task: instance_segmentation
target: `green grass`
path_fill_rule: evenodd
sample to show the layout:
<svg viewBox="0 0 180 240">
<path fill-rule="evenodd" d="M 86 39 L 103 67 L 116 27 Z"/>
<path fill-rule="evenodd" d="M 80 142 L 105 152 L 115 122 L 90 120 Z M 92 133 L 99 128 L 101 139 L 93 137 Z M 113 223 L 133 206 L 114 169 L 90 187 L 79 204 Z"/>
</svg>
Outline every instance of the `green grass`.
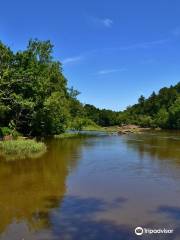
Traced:
<svg viewBox="0 0 180 240">
<path fill-rule="evenodd" d="M 54 138 L 61 139 L 68 138 L 72 138 L 79 137 L 80 134 L 78 133 L 61 133 L 63 134 L 55 135 L 54 134 Z"/>
<path fill-rule="evenodd" d="M 58 135 L 54 135 L 54 138 L 59 139 L 73 138 L 88 137 L 93 136 L 91 134 L 78 132 L 71 132 L 69 133 L 63 133 Z"/>
<path fill-rule="evenodd" d="M 63 133 L 58 135 L 54 135 L 54 138 L 59 139 L 65 139 L 80 138 L 86 138 L 99 136 L 99 135 L 98 131 L 93 133 L 93 130 L 85 130 L 88 132 L 79 131 L 81 132 L 71 132 Z"/>
<path fill-rule="evenodd" d="M 87 131 L 106 131 L 103 129 L 105 128 L 97 125 L 89 125 L 82 128 L 84 129 L 82 130 Z"/>
<path fill-rule="evenodd" d="M 17 159 L 22 159 L 27 157 L 31 158 L 40 156 L 40 155 L 46 151 L 46 146 L 44 143 L 33 140 L 27 139 L 29 140 L 16 140 L 4 141 L 0 142 L 0 149 L 2 152 L 2 156 L 10 160 Z"/>
<path fill-rule="evenodd" d="M 114 126 L 104 127 L 96 125 L 89 125 L 91 126 L 84 127 L 83 130 L 88 131 L 99 131 L 103 132 L 110 133 L 118 132 L 118 127 L 120 126 Z"/>
</svg>

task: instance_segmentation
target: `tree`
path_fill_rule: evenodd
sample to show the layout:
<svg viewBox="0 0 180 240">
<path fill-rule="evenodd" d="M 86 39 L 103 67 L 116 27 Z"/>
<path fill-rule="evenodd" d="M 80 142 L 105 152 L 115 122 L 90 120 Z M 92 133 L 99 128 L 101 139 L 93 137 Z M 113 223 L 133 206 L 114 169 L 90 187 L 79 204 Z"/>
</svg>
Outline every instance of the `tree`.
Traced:
<svg viewBox="0 0 180 240">
<path fill-rule="evenodd" d="M 169 112 L 169 123 L 170 127 L 177 129 L 180 129 L 180 96 L 179 96 L 173 105 L 170 107 Z"/>
<path fill-rule="evenodd" d="M 165 108 L 161 108 L 158 112 L 155 117 L 155 124 L 157 127 L 164 128 L 168 128 L 169 114 Z"/>
<path fill-rule="evenodd" d="M 83 109 L 83 104 L 81 103 L 80 102 L 77 98 L 77 97 L 80 93 L 80 92 L 76 90 L 72 87 L 68 90 L 69 96 L 69 108 L 70 114 L 72 118 L 72 122 L 73 120 L 73 119 L 79 116 L 83 117 L 85 114 L 84 107 Z"/>
<path fill-rule="evenodd" d="M 83 130 L 83 126 L 84 128 L 87 124 L 87 123 L 86 119 L 79 117 L 77 117 L 73 120 L 72 125 L 73 126 L 71 126 L 73 130 L 75 130 L 79 131 Z"/>
<path fill-rule="evenodd" d="M 143 106 L 145 101 L 145 98 L 142 94 L 138 100 L 138 103 L 142 106 Z"/>
<path fill-rule="evenodd" d="M 161 89 L 160 89 L 158 93 L 153 92 L 150 97 L 146 99 L 142 96 L 139 98 L 138 103 L 126 109 L 123 115 L 124 117 L 124 122 L 138 124 L 150 127 L 172 128 L 176 129 L 180 129 L 180 122 L 179 118 L 180 118 L 179 114 L 180 102 L 179 100 L 180 96 L 180 83 L 178 83 L 178 84 L 174 86 L 170 86 L 169 88 L 165 87 Z"/>
<path fill-rule="evenodd" d="M 68 111 L 68 104 L 69 100 L 68 95 L 67 82 L 62 73 L 61 63 L 53 60 L 52 53 L 52 44 L 48 41 L 29 40 L 30 41 L 26 50 L 15 54 L 11 52 L 8 48 L 1 44 L 0 45 L 0 112 L 1 114 L 0 119 L 1 125 L 8 125 L 12 120 L 15 124 L 17 130 L 25 134 L 40 135 L 53 134 L 63 132 L 67 124 L 69 114 Z"/>
</svg>

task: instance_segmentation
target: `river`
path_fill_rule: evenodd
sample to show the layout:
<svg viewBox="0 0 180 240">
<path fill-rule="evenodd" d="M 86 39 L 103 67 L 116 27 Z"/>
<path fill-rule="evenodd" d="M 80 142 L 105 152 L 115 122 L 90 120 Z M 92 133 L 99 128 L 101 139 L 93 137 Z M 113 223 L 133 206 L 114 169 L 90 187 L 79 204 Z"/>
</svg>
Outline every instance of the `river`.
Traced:
<svg viewBox="0 0 180 240">
<path fill-rule="evenodd" d="M 43 156 L 37 159 L 28 159 L 6 162 L 0 159 L 0 240 L 103 240 L 160 239 L 180 239 L 180 132 L 164 132 L 158 131 L 134 135 L 124 135 L 120 136 L 99 134 L 93 137 L 70 139 L 47 139 L 48 151 Z M 173 229 L 173 234 L 144 234 L 140 237 L 135 235 L 134 231 L 136 227 L 155 229 L 160 228 Z"/>
</svg>

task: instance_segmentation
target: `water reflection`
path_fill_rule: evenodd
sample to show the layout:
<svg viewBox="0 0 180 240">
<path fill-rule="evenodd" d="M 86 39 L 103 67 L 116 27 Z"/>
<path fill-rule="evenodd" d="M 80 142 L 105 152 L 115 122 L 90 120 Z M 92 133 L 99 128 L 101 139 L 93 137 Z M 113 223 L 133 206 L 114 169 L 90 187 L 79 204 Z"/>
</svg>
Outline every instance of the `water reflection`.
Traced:
<svg viewBox="0 0 180 240">
<path fill-rule="evenodd" d="M 3 232 L 7 226 L 15 220 L 18 222 L 25 221 L 30 229 L 39 229 L 47 227 L 50 225 L 49 220 L 49 211 L 53 208 L 58 207 L 66 191 L 66 178 L 69 172 L 75 168 L 81 153 L 82 141 L 81 139 L 77 139 L 73 141 L 60 140 L 62 141 L 48 141 L 48 152 L 42 158 L 36 159 L 26 159 L 22 162 L 20 161 L 10 162 L 0 161 L 0 232 Z M 51 201 L 52 197 L 54 201 Z"/>
<path fill-rule="evenodd" d="M 19 240 L 23 238 L 27 240 L 102 240 L 135 240 L 134 228 L 138 225 L 151 228 L 156 227 L 171 227 L 176 230 L 174 234 L 166 238 L 162 235 L 157 238 L 146 237 L 142 239 L 180 239 L 180 205 L 179 201 L 180 193 L 180 153 L 179 149 L 180 143 L 180 133 L 151 133 L 147 134 L 123 136 L 105 136 L 83 139 L 47 140 L 48 151 L 42 158 L 12 162 L 0 161 L 0 240 Z"/>
<path fill-rule="evenodd" d="M 180 133 L 178 132 L 170 132 L 166 131 L 168 132 L 153 132 L 145 134 L 132 135 L 124 138 L 124 139 L 127 144 L 129 148 L 134 149 L 134 150 L 139 152 L 141 158 L 142 158 L 146 155 L 148 155 L 152 158 L 154 159 L 165 160 L 175 160 L 176 163 L 180 163 Z"/>
</svg>

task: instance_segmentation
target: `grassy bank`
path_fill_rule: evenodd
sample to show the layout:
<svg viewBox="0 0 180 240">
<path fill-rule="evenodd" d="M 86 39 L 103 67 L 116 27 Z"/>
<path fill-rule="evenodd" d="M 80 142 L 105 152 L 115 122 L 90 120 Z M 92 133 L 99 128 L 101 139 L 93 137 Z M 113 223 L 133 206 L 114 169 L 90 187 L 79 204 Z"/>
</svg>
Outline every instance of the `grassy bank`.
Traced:
<svg viewBox="0 0 180 240">
<path fill-rule="evenodd" d="M 2 154 L 2 156 L 9 160 L 18 159 L 22 159 L 27 157 L 31 158 L 40 156 L 42 154 L 46 151 L 46 146 L 44 143 L 35 141 L 36 140 L 12 140 L 8 141 L 4 141 L 0 142 L 0 147 Z"/>
<path fill-rule="evenodd" d="M 82 128 L 84 129 L 82 130 L 87 131 L 104 131 L 105 130 L 104 127 L 103 127 L 96 125 L 89 125 Z"/>
<path fill-rule="evenodd" d="M 61 134 L 57 135 L 54 135 L 54 138 L 59 139 L 65 139 L 70 138 L 68 139 L 73 138 L 83 138 L 87 137 L 96 136 L 95 134 L 91 134 L 82 132 L 69 132 Z"/>
<path fill-rule="evenodd" d="M 112 126 L 104 127 L 96 125 L 90 125 L 83 128 L 84 131 L 100 131 L 109 133 L 110 131 L 110 133 L 113 132 L 118 132 L 118 130 L 119 126 Z"/>
<path fill-rule="evenodd" d="M 54 138 L 58 139 L 71 138 L 75 138 L 81 136 L 81 135 L 82 134 L 78 133 L 74 132 L 76 133 L 63 133 L 58 135 L 54 135 Z"/>
</svg>

